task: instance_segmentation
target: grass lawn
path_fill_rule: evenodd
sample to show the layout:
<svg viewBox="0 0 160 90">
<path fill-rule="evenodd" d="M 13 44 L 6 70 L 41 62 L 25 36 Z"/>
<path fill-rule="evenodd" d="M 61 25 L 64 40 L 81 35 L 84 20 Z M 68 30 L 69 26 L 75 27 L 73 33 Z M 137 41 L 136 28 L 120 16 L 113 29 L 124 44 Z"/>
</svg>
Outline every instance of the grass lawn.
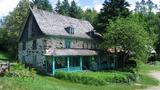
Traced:
<svg viewBox="0 0 160 90">
<path fill-rule="evenodd" d="M 155 65 L 141 64 L 139 68 L 140 68 L 139 71 L 140 69 L 140 73 L 147 73 L 147 72 L 155 70 L 156 71 L 160 71 L 160 62 L 158 60 Z"/>
<path fill-rule="evenodd" d="M 142 69 L 141 72 L 140 78 L 138 82 L 135 82 L 138 84 L 133 83 L 127 84 L 120 84 L 112 83 L 105 85 L 101 86 L 87 85 L 75 83 L 72 83 L 68 81 L 56 79 L 57 78 L 47 76 L 43 76 L 36 74 L 35 78 L 34 79 L 32 78 L 13 77 L 3 76 L 5 77 L 0 77 L 0 90 L 129 90 L 142 89 L 151 86 L 160 84 L 159 83 L 159 82 L 153 78 L 150 77 L 145 74 L 149 68 L 147 68 L 149 67 L 144 65 L 143 67 L 143 71 Z M 6 54 L 0 52 L 0 57 L 2 57 L 7 58 Z M 157 65 L 153 68 L 157 69 L 158 67 Z"/>
<path fill-rule="evenodd" d="M 0 51 L 0 59 L 8 59 L 9 55 L 5 52 Z"/>
<path fill-rule="evenodd" d="M 35 78 L 34 79 L 32 78 L 13 77 L 9 77 L 5 76 L 6 77 L 0 77 L 0 90 L 129 90 L 142 89 L 151 86 L 158 85 L 159 82 L 153 78 L 150 77 L 144 74 L 140 75 L 140 79 L 137 83 L 136 85 L 135 83 L 125 84 L 112 83 L 105 85 L 101 86 L 87 85 L 75 83 L 72 83 L 68 81 L 56 79 L 56 78 L 48 76 L 43 76 L 36 74 Z"/>
<path fill-rule="evenodd" d="M 52 77 L 42 76 L 36 76 L 36 77 L 33 81 L 30 77 L 30 80 L 29 78 L 25 79 L 19 78 L 10 78 L 6 77 L 0 78 L 0 90 L 131 90 L 139 88 L 144 88 L 144 86 L 138 86 L 126 84 L 111 84 L 103 86 L 92 86 L 79 84 L 73 83 L 68 82 L 56 79 Z"/>
</svg>

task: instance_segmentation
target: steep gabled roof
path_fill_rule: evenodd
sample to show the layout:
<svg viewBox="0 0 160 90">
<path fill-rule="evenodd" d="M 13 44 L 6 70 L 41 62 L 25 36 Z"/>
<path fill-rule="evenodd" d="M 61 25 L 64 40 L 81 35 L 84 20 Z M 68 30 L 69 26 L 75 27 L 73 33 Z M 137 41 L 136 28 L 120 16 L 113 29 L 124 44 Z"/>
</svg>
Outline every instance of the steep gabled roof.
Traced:
<svg viewBox="0 0 160 90">
<path fill-rule="evenodd" d="M 31 9 L 31 11 L 41 30 L 45 35 L 59 36 L 63 36 L 76 37 L 83 38 L 92 39 L 87 33 L 87 32 L 91 32 L 93 29 L 92 25 L 87 21 L 84 21 L 77 19 L 69 17 L 54 13 L 55 12 L 50 12 L 38 9 Z M 66 32 L 65 28 L 69 27 L 70 26 L 74 27 L 74 34 L 70 34 Z"/>
</svg>

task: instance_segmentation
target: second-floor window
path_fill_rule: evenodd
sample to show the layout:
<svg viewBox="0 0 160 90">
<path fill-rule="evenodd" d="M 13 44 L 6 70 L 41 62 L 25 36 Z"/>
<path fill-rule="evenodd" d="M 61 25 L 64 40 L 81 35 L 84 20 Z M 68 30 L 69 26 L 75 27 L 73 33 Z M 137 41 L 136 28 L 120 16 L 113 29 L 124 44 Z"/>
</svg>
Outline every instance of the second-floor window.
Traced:
<svg viewBox="0 0 160 90">
<path fill-rule="evenodd" d="M 33 50 L 37 49 L 37 40 L 33 40 Z"/>
<path fill-rule="evenodd" d="M 67 39 L 65 41 L 65 48 L 71 48 L 71 40 Z"/>
<path fill-rule="evenodd" d="M 74 34 L 75 32 L 75 31 L 73 26 L 70 26 L 64 29 L 70 34 Z"/>
</svg>

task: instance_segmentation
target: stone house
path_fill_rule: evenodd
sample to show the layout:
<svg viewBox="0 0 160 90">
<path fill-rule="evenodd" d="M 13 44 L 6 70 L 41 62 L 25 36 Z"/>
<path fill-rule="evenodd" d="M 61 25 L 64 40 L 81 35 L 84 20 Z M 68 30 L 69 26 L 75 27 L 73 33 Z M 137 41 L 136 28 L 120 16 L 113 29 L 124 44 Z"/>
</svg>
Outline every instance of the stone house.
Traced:
<svg viewBox="0 0 160 90">
<path fill-rule="evenodd" d="M 53 74 L 54 75 L 56 71 L 61 70 L 72 72 L 86 70 L 95 70 L 99 68 L 102 66 L 106 66 L 101 64 L 103 60 L 98 56 L 98 40 L 100 36 L 100 34 L 96 33 L 94 30 L 93 26 L 87 21 L 80 20 L 73 18 L 54 13 L 55 12 L 50 12 L 37 9 L 30 9 L 24 25 L 19 39 L 18 50 L 18 57 L 21 62 L 36 68 L 37 69 L 41 71 L 44 71 L 49 74 Z M 100 62 L 97 64 L 98 60 Z"/>
</svg>

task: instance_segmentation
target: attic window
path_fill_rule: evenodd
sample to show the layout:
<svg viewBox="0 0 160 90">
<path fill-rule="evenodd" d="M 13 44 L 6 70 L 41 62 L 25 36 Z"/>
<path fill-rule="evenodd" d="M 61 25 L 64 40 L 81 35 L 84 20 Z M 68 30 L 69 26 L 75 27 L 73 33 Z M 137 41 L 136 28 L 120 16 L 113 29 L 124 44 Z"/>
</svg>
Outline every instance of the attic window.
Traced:
<svg viewBox="0 0 160 90">
<path fill-rule="evenodd" d="M 72 26 L 70 26 L 64 29 L 70 34 L 74 34 L 74 27 Z"/>
</svg>

